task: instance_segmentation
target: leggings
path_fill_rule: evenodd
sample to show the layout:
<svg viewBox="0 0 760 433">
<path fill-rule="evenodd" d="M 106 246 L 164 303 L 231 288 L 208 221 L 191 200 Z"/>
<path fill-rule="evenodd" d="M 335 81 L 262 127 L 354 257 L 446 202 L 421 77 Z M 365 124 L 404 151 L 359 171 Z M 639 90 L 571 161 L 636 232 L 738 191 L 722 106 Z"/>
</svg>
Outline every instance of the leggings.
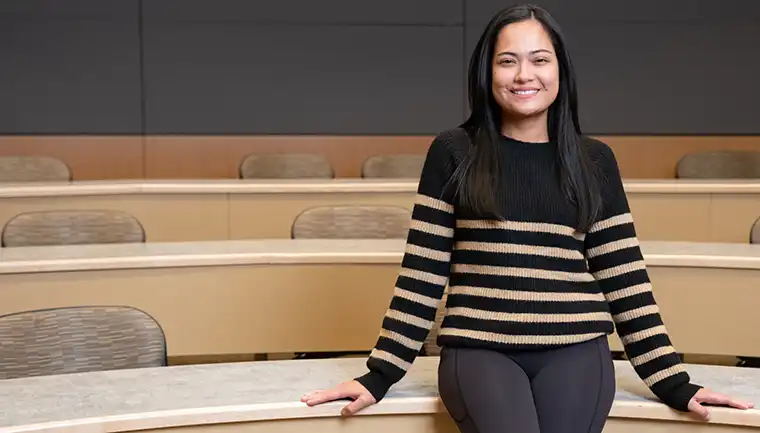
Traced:
<svg viewBox="0 0 760 433">
<path fill-rule="evenodd" d="M 447 410 L 462 433 L 601 433 L 612 405 L 615 393 L 615 372 L 606 336 L 586 342 L 549 350 L 507 353 L 481 349 L 445 347 L 441 351 L 438 378 L 439 395 Z"/>
</svg>

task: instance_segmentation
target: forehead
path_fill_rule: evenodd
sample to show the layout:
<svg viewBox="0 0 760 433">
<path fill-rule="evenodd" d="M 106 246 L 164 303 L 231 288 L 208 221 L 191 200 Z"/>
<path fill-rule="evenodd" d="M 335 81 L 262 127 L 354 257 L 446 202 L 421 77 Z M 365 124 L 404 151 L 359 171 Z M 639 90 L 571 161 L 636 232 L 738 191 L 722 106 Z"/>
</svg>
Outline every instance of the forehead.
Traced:
<svg viewBox="0 0 760 433">
<path fill-rule="evenodd" d="M 518 53 L 523 53 L 541 49 L 553 51 L 552 43 L 549 35 L 540 22 L 532 19 L 509 24 L 501 29 L 498 35 L 495 46 L 496 53 L 507 51 Z"/>
</svg>

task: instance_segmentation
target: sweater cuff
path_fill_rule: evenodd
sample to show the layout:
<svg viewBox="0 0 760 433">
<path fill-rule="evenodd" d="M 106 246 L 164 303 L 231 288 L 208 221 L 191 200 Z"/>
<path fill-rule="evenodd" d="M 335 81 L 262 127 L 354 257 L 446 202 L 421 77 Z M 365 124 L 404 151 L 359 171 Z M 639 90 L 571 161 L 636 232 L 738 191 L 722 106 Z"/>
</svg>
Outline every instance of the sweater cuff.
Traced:
<svg viewBox="0 0 760 433">
<path fill-rule="evenodd" d="M 385 396 L 392 384 L 393 383 L 380 373 L 375 371 L 371 371 L 355 379 L 371 393 L 378 403 Z"/>
<path fill-rule="evenodd" d="M 674 409 L 684 412 L 689 412 L 688 404 L 691 399 L 702 387 L 702 386 L 690 383 L 687 382 L 671 389 L 659 396 L 664 403 Z"/>
</svg>

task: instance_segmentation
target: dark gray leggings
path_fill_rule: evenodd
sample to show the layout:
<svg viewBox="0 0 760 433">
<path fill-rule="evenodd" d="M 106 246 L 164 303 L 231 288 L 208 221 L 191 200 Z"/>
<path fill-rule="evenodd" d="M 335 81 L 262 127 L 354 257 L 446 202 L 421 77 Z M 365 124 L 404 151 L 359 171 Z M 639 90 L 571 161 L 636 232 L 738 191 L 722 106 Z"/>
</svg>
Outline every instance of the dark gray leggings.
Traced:
<svg viewBox="0 0 760 433">
<path fill-rule="evenodd" d="M 506 354 L 488 350 L 444 347 L 441 352 L 438 382 L 441 399 L 462 433 L 598 433 L 602 431 L 614 399 L 615 389 L 615 374 L 607 338 L 601 337 L 591 341 L 546 351 L 532 351 Z"/>
</svg>

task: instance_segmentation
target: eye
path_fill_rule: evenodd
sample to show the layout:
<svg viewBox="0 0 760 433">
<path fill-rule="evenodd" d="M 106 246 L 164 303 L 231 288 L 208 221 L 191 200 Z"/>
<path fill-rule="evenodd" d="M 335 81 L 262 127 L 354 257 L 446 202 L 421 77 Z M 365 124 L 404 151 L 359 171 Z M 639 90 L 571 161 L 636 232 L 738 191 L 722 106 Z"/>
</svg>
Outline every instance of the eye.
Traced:
<svg viewBox="0 0 760 433">
<path fill-rule="evenodd" d="M 502 64 L 514 64 L 515 62 L 515 60 L 514 59 L 504 58 L 506 59 L 502 59 L 497 63 Z"/>
<path fill-rule="evenodd" d="M 549 63 L 549 59 L 545 58 L 537 58 L 537 59 L 533 61 L 538 64 L 542 64 Z"/>
</svg>

